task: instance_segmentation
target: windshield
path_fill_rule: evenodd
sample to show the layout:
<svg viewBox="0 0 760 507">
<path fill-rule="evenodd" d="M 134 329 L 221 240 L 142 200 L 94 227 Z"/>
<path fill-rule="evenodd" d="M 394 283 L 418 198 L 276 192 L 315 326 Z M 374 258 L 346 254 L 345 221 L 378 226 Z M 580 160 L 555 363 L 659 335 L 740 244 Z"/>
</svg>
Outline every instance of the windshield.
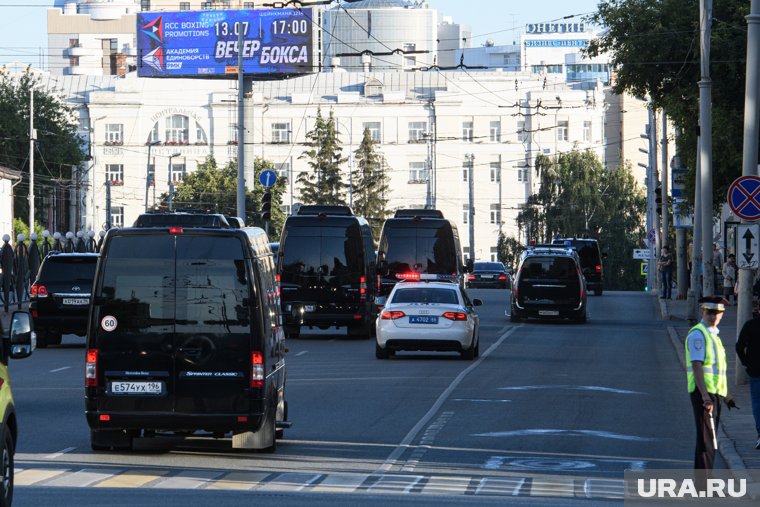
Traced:
<svg viewBox="0 0 760 507">
<path fill-rule="evenodd" d="M 363 263 L 364 255 L 360 228 L 357 223 L 347 226 L 325 227 L 321 226 L 307 227 L 293 227 L 288 230 L 282 250 L 282 282 L 303 285 L 311 284 L 308 279 L 315 277 L 322 277 L 338 285 L 359 283 L 359 278 L 364 274 Z"/>
<path fill-rule="evenodd" d="M 397 273 L 413 272 L 433 274 L 454 274 L 458 273 L 456 246 L 451 229 L 447 222 L 435 222 L 414 227 L 390 228 L 385 231 L 383 242 L 384 258 L 388 265 L 391 278 Z"/>
<path fill-rule="evenodd" d="M 526 279 L 566 279 L 576 276 L 575 262 L 571 259 L 566 257 L 531 257 L 525 260 L 521 273 L 521 278 Z"/>
<path fill-rule="evenodd" d="M 473 268 L 474 271 L 504 271 L 504 265 L 499 262 L 475 262 Z"/>
<path fill-rule="evenodd" d="M 409 288 L 397 290 L 391 301 L 392 304 L 405 303 L 425 303 L 448 304 L 458 304 L 458 300 L 456 291 L 452 289 L 432 288 L 426 288 Z"/>
</svg>

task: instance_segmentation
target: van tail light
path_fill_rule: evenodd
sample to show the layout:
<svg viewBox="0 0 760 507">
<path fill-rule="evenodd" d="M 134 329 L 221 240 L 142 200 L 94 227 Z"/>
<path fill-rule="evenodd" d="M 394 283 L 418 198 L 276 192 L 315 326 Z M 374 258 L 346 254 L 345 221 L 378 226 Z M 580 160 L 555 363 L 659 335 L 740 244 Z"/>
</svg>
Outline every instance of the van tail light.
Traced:
<svg viewBox="0 0 760 507">
<path fill-rule="evenodd" d="M 276 289 L 275 287 L 276 292 L 276 296 L 279 298 L 281 295 L 281 276 L 282 275 L 278 274 L 276 276 Z"/>
<path fill-rule="evenodd" d="M 360 297 L 360 302 L 366 302 L 367 290 L 366 276 L 361 276 L 360 279 L 359 289 Z"/>
<path fill-rule="evenodd" d="M 169 234 L 174 235 L 179 235 L 183 234 L 183 227 L 173 226 L 169 228 Z"/>
<path fill-rule="evenodd" d="M 503 274 L 501 275 L 499 275 L 498 279 L 501 280 L 506 280 L 507 278 L 507 276 Z"/>
<path fill-rule="evenodd" d="M 44 298 L 48 297 L 48 293 L 47 289 L 45 285 L 34 283 L 30 288 L 30 297 L 35 298 Z"/>
<path fill-rule="evenodd" d="M 475 279 L 475 275 L 471 273 L 468 276 L 468 280 L 473 280 Z"/>
<path fill-rule="evenodd" d="M 383 311 L 381 315 L 381 319 L 384 320 L 395 320 L 401 318 L 405 316 L 405 313 L 401 311 Z"/>
<path fill-rule="evenodd" d="M 598 273 L 602 272 L 601 271 L 601 265 L 596 265 L 595 267 L 595 271 Z"/>
<path fill-rule="evenodd" d="M 85 387 L 98 387 L 97 377 L 97 373 L 98 349 L 88 349 L 86 353 L 85 378 Z"/>
<path fill-rule="evenodd" d="M 467 319 L 467 314 L 462 312 L 445 312 L 442 316 L 447 319 L 454 321 L 466 321 Z"/>
<path fill-rule="evenodd" d="M 377 291 L 379 294 L 381 287 L 381 276 L 379 275 L 377 275 Z"/>
<path fill-rule="evenodd" d="M 251 360 L 251 373 L 250 388 L 264 388 L 264 364 L 263 355 L 259 352 L 253 352 Z"/>
</svg>

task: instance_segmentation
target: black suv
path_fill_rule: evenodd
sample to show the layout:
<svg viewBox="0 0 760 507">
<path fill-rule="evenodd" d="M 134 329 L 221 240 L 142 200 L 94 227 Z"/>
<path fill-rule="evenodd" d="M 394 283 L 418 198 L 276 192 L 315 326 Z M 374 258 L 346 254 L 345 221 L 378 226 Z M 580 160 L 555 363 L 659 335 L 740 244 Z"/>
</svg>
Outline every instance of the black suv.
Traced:
<svg viewBox="0 0 760 507">
<path fill-rule="evenodd" d="M 572 248 L 553 245 L 530 246 L 522 254 L 520 263 L 513 283 L 510 318 L 511 322 L 517 322 L 523 318 L 534 317 L 542 319 L 569 318 L 581 322 L 587 322 L 587 305 L 586 282 L 581 270 L 578 254 Z"/>
<path fill-rule="evenodd" d="M 62 335 L 71 333 L 83 336 L 87 333 L 87 321 L 93 282 L 98 258 L 98 254 L 86 253 L 52 253 L 46 257 L 41 266 L 37 277 L 30 290 L 30 311 L 33 318 L 38 348 L 44 348 L 51 344 L 56 345 L 61 343 Z"/>
<path fill-rule="evenodd" d="M 606 258 L 606 254 L 601 254 L 597 239 L 581 238 L 560 238 L 553 240 L 552 244 L 566 246 L 575 250 L 578 254 L 582 271 L 587 282 L 588 290 L 592 290 L 596 296 L 601 296 L 603 293 L 604 280 L 602 259 Z"/>
</svg>

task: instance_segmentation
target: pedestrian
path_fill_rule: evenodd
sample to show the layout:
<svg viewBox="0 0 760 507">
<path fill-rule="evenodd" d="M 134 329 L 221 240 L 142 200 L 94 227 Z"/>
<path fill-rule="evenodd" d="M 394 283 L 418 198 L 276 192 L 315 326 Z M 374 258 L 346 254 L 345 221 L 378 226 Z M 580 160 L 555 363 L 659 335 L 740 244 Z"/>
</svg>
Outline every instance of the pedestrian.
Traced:
<svg viewBox="0 0 760 507">
<path fill-rule="evenodd" d="M 721 271 L 723 264 L 723 257 L 718 243 L 714 243 L 713 248 L 713 265 L 716 272 Z"/>
<path fill-rule="evenodd" d="M 721 400 L 725 402 L 728 408 L 737 408 L 727 389 L 726 353 L 719 335 L 718 325 L 724 314 L 727 301 L 720 296 L 701 297 L 702 320 L 689 331 L 685 345 L 685 353 L 687 372 L 687 386 L 692 406 L 696 429 L 696 443 L 694 465 L 695 470 L 704 470 L 708 472 L 698 477 L 702 485 L 713 467 L 717 442 L 716 432 L 720 419 Z"/>
<path fill-rule="evenodd" d="M 28 268 L 28 248 L 25 243 L 26 237 L 22 232 L 17 235 L 17 241 L 14 250 L 14 277 L 16 301 L 19 311 L 22 307 L 22 300 L 25 298 L 27 290 L 27 279 L 29 275 Z"/>
<path fill-rule="evenodd" d="M 736 273 L 737 275 L 736 263 L 734 254 L 729 254 L 726 262 L 723 267 L 723 293 L 726 300 L 730 302 L 733 295 L 734 299 L 734 304 L 736 304 L 736 300 L 735 289 L 737 280 Z"/>
<path fill-rule="evenodd" d="M 671 299 L 673 264 L 673 258 L 668 246 L 664 245 L 661 250 L 660 258 L 658 261 L 658 268 L 660 273 L 662 284 L 662 292 L 661 299 Z"/>
<path fill-rule="evenodd" d="M 760 450 L 760 315 L 755 315 L 752 319 L 748 321 L 743 325 L 736 343 L 736 352 L 741 362 L 745 367 L 750 380 L 750 394 L 753 414 L 757 438 L 755 449 Z"/>
<path fill-rule="evenodd" d="M 2 249 L 0 249 L 0 267 L 2 270 L 2 288 L 3 306 L 6 314 L 8 313 L 10 297 L 12 291 L 12 287 L 14 260 L 14 254 L 12 246 L 10 244 L 10 235 L 4 234 L 2 238 L 3 242 Z"/>
</svg>

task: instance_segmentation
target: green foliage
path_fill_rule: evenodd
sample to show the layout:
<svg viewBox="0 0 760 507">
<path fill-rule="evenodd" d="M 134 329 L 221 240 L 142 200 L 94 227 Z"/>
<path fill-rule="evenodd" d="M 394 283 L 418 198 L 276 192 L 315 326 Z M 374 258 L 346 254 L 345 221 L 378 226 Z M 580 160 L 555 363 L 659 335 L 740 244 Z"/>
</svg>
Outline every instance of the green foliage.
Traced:
<svg viewBox="0 0 760 507">
<path fill-rule="evenodd" d="M 38 86 L 40 81 L 29 69 L 19 77 L 13 77 L 0 68 L 0 165 L 23 172 L 25 178 L 14 190 L 14 215 L 19 216 L 28 216 L 29 168 L 29 126 L 30 92 L 34 88 L 34 127 L 37 131 L 35 162 L 35 197 L 48 196 L 54 188 L 66 183 L 71 178 L 72 166 L 77 166 L 84 161 L 83 142 L 77 135 L 77 121 L 73 110 L 65 103 L 62 95 L 53 93 Z M 35 206 L 36 218 L 43 218 L 44 211 L 41 206 Z"/>
<path fill-rule="evenodd" d="M 507 237 L 501 232 L 498 237 L 497 246 L 497 259 L 504 264 L 507 268 L 511 268 L 511 272 L 515 273 L 522 251 L 525 249 L 516 238 L 511 237 Z"/>
<path fill-rule="evenodd" d="M 29 228 L 27 223 L 21 218 L 16 217 L 13 221 L 13 229 L 12 240 L 15 241 L 19 234 L 23 233 L 27 240 L 27 244 L 30 237 Z M 38 222 L 35 221 L 35 225 L 34 229 L 37 234 L 38 238 L 38 244 L 41 244 L 42 240 L 42 232 L 45 228 Z"/>
<path fill-rule="evenodd" d="M 640 289 L 642 285 L 638 263 L 632 260 L 631 251 L 640 244 L 644 232 L 642 226 L 645 209 L 645 197 L 642 190 L 638 188 L 629 163 L 624 164 L 616 170 L 605 170 L 594 153 L 590 151 L 582 152 L 575 150 L 569 153 L 560 155 L 556 162 L 540 154 L 535 161 L 540 183 L 540 192 L 529 197 L 527 208 L 518 214 L 517 221 L 520 228 L 528 231 L 527 239 L 538 243 L 549 242 L 555 237 L 579 237 L 585 235 L 599 240 L 601 249 L 608 256 L 605 262 L 606 285 L 611 289 Z"/>
<path fill-rule="evenodd" d="M 348 160 L 341 155 L 342 149 L 336 130 L 336 121 L 332 112 L 326 120 L 322 115 L 320 109 L 318 109 L 315 127 L 306 134 L 307 139 L 306 146 L 308 147 L 299 158 L 307 158 L 311 171 L 298 173 L 297 181 L 301 189 L 300 197 L 303 203 L 309 205 L 348 205 L 345 198 L 347 186 L 341 175 L 341 165 Z"/>
<path fill-rule="evenodd" d="M 233 216 L 237 216 L 237 161 L 230 161 L 225 167 L 219 168 L 213 156 L 208 156 L 206 160 L 198 166 L 197 170 L 186 175 L 182 181 L 176 185 L 172 204 L 173 210 L 187 208 L 197 209 L 211 213 L 221 213 Z M 276 241 L 285 219 L 281 205 L 284 182 L 280 178 L 272 189 L 272 218 L 269 233 Z M 246 215 L 245 220 L 246 225 L 264 227 L 259 215 L 261 194 L 265 191 L 260 185 L 256 185 L 254 191 L 246 191 L 245 202 Z M 274 168 L 270 161 L 257 158 L 254 162 L 254 181 L 258 181 L 258 176 L 262 171 Z M 168 194 L 162 194 L 159 209 L 168 210 Z"/>
<path fill-rule="evenodd" d="M 362 141 L 355 153 L 355 157 L 357 168 L 354 172 L 353 179 L 353 200 L 352 204 L 354 213 L 367 219 L 372 229 L 374 238 L 379 238 L 382 226 L 388 214 L 387 207 L 388 200 L 387 195 L 389 190 L 387 170 L 388 166 L 384 156 L 377 149 L 371 137 L 370 130 L 365 128 Z"/>
<path fill-rule="evenodd" d="M 686 197 L 693 201 L 694 175 L 697 153 L 697 121 L 699 114 L 700 49 L 699 0 L 603 0 L 590 20 L 606 29 L 601 37 L 591 42 L 586 51 L 591 56 L 608 53 L 617 74 L 614 88 L 617 93 L 628 92 L 639 98 L 649 95 L 656 108 L 664 108 L 671 121 L 681 132 L 679 147 L 682 160 L 691 171 L 687 181 Z M 747 40 L 747 25 L 745 17 L 749 12 L 750 0 L 722 0 L 714 3 L 710 73 L 712 80 L 713 191 L 716 205 L 722 203 L 732 180 L 741 175 Z"/>
</svg>

